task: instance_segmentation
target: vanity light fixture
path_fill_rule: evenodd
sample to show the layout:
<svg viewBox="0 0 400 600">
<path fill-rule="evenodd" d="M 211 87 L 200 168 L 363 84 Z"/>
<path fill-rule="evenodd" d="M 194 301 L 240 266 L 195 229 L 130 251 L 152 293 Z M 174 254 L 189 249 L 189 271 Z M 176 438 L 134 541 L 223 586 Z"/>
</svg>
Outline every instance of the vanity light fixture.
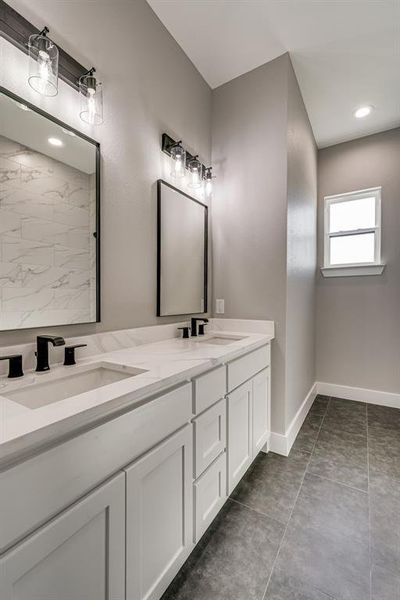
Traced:
<svg viewBox="0 0 400 600">
<path fill-rule="evenodd" d="M 59 138 L 51 137 L 48 138 L 48 143 L 54 146 L 59 147 L 61 147 L 65 144 Z"/>
<path fill-rule="evenodd" d="M 212 167 L 211 167 L 206 168 L 206 169 L 204 181 L 204 185 L 206 197 L 210 197 L 212 194 L 212 181 L 213 177 L 212 172 Z"/>
<path fill-rule="evenodd" d="M 370 115 L 373 109 L 374 108 L 370 105 L 366 105 L 368 106 L 363 106 L 359 108 L 354 111 L 354 116 L 359 119 L 364 118 Z"/>
<path fill-rule="evenodd" d="M 194 189 L 198 189 L 202 186 L 203 172 L 203 167 L 198 159 L 198 155 L 196 155 L 187 163 L 188 171 L 189 169 L 190 179 L 188 184 L 190 188 Z"/>
<path fill-rule="evenodd" d="M 81 100 L 81 105 L 80 116 L 81 120 L 91 125 L 99 125 L 103 123 L 103 108 L 102 85 L 97 79 L 94 74 L 96 71 L 94 66 L 79 78 L 79 89 Z"/>
<path fill-rule="evenodd" d="M 186 152 L 182 145 L 182 141 L 178 141 L 170 147 L 170 154 L 172 161 L 172 165 L 171 176 L 174 178 L 182 178 L 185 176 L 186 162 Z"/>
<path fill-rule="evenodd" d="M 166 133 L 163 133 L 161 147 L 162 151 L 173 159 L 173 164 L 171 172 L 171 176 L 175 178 L 183 178 L 189 171 L 189 179 L 188 186 L 193 189 L 199 189 L 204 187 L 204 190 L 207 195 L 210 195 L 212 191 L 212 180 L 214 177 L 212 174 L 212 167 L 207 167 L 198 160 L 198 155 L 193 155 L 182 146 L 182 141 L 176 141 Z"/>
<path fill-rule="evenodd" d="M 29 70 L 28 82 L 32 89 L 44 96 L 55 96 L 58 92 L 58 70 L 59 52 L 57 47 L 47 35 L 49 29 L 45 26 L 40 33 L 31 35 L 28 42 Z"/>
</svg>

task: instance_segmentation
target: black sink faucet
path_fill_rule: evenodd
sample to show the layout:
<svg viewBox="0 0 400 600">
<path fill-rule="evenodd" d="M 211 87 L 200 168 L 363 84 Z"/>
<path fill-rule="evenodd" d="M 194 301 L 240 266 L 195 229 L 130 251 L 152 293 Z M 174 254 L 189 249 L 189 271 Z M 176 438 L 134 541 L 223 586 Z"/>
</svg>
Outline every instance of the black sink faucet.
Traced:
<svg viewBox="0 0 400 600">
<path fill-rule="evenodd" d="M 192 336 L 196 336 L 198 335 L 197 330 L 197 322 L 199 321 L 205 323 L 209 322 L 208 321 L 208 318 L 191 318 L 191 334 Z"/>
<path fill-rule="evenodd" d="M 36 371 L 41 372 L 46 371 L 50 369 L 49 364 L 49 359 L 48 344 L 50 343 L 54 346 L 61 346 L 65 345 L 65 340 L 60 336 L 46 335 L 37 336 L 37 353 L 36 351 L 37 362 Z"/>
</svg>

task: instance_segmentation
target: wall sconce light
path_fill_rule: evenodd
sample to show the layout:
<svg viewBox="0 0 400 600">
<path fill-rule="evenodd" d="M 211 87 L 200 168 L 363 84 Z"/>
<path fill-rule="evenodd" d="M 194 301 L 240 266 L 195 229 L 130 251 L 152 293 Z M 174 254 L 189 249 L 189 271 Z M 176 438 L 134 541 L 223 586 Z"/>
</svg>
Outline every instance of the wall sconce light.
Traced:
<svg viewBox="0 0 400 600">
<path fill-rule="evenodd" d="M 94 75 L 95 71 L 93 66 L 89 71 L 80 77 L 79 82 L 79 91 L 81 99 L 81 103 L 80 116 L 81 120 L 91 125 L 98 125 L 103 123 L 103 106 L 102 85 Z"/>
<path fill-rule="evenodd" d="M 212 181 L 213 177 L 212 172 L 212 167 L 207 167 L 206 170 L 205 174 L 204 183 L 205 193 L 208 198 L 212 195 Z"/>
<path fill-rule="evenodd" d="M 179 178 L 184 177 L 188 170 L 190 178 L 187 186 L 193 189 L 198 189 L 204 186 L 206 195 L 211 195 L 212 189 L 212 180 L 214 177 L 212 174 L 212 167 L 205 167 L 198 159 L 198 155 L 191 155 L 182 145 L 182 141 L 177 142 L 167 134 L 163 132 L 161 150 L 173 159 L 173 165 L 171 173 L 172 177 Z"/>
<path fill-rule="evenodd" d="M 28 81 L 30 86 L 37 92 L 45 96 L 55 96 L 58 92 L 58 70 L 59 52 L 57 46 L 47 36 L 49 29 L 46 27 L 38 34 L 34 34 L 29 37 L 28 45 L 29 65 L 29 72 Z"/>
<path fill-rule="evenodd" d="M 199 189 L 202 185 L 203 166 L 198 159 L 198 154 L 188 161 L 187 166 L 189 171 L 190 177 L 189 184 L 188 182 L 189 187 L 193 189 Z"/>
<path fill-rule="evenodd" d="M 171 172 L 171 176 L 175 178 L 182 178 L 185 176 L 186 162 L 186 152 L 182 145 L 182 141 L 178 141 L 170 147 L 170 154 L 173 164 Z"/>
</svg>

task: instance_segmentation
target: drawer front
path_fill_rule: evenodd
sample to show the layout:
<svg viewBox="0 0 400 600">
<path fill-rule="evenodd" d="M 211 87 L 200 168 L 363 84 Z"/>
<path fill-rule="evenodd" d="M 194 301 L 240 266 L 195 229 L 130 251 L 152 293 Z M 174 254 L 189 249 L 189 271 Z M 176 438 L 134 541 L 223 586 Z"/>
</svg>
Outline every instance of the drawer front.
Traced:
<svg viewBox="0 0 400 600">
<path fill-rule="evenodd" d="M 89 431 L 0 473 L 0 513 L 1 517 L 0 536 L 0 553 L 19 539 L 47 521 L 136 458 L 160 442 L 190 420 L 192 416 L 191 384 L 187 383 Z"/>
<path fill-rule="evenodd" d="M 221 366 L 197 378 L 193 382 L 193 412 L 197 415 L 225 396 L 226 392 L 226 366 Z"/>
<path fill-rule="evenodd" d="M 227 364 L 228 374 L 228 391 L 233 390 L 270 364 L 270 343 L 246 355 Z"/>
<path fill-rule="evenodd" d="M 226 400 L 223 399 L 203 413 L 194 420 L 194 445 L 195 449 L 194 460 L 194 478 L 198 477 L 226 447 Z"/>
<path fill-rule="evenodd" d="M 226 455 L 224 451 L 207 470 L 194 484 L 195 522 L 195 532 L 194 541 L 197 543 L 207 528 L 218 513 L 227 499 L 226 488 Z"/>
</svg>

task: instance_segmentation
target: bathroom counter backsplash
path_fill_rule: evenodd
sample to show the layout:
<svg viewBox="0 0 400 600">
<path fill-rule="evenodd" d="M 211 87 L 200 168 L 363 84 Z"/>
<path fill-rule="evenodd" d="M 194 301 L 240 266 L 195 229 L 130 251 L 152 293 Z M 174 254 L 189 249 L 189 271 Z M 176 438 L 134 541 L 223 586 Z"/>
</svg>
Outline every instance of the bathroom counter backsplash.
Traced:
<svg viewBox="0 0 400 600">
<path fill-rule="evenodd" d="M 43 374 L 33 372 L 35 344 L 2 348 L 1 355 L 8 353 L 23 353 L 25 377 L 18 380 L 9 380 L 4 372 L 0 378 L 0 467 L 28 452 L 72 433 L 76 430 L 88 427 L 93 423 L 157 394 L 166 389 L 190 379 L 218 365 L 233 359 L 272 340 L 274 336 L 274 323 L 269 321 L 232 320 L 228 319 L 210 319 L 208 335 L 222 332 L 227 335 L 243 334 L 243 338 L 226 345 L 199 344 L 200 339 L 179 340 L 177 327 L 188 324 L 183 323 L 137 328 L 66 339 L 66 344 L 85 343 L 88 347 L 77 350 L 77 366 L 62 367 L 63 347 L 51 348 L 51 371 Z M 37 408 L 32 409 L 7 399 L 7 393 L 33 383 L 37 377 L 42 382 L 50 382 L 68 372 L 72 375 L 74 369 L 101 362 L 144 370 L 141 374 Z"/>
</svg>

